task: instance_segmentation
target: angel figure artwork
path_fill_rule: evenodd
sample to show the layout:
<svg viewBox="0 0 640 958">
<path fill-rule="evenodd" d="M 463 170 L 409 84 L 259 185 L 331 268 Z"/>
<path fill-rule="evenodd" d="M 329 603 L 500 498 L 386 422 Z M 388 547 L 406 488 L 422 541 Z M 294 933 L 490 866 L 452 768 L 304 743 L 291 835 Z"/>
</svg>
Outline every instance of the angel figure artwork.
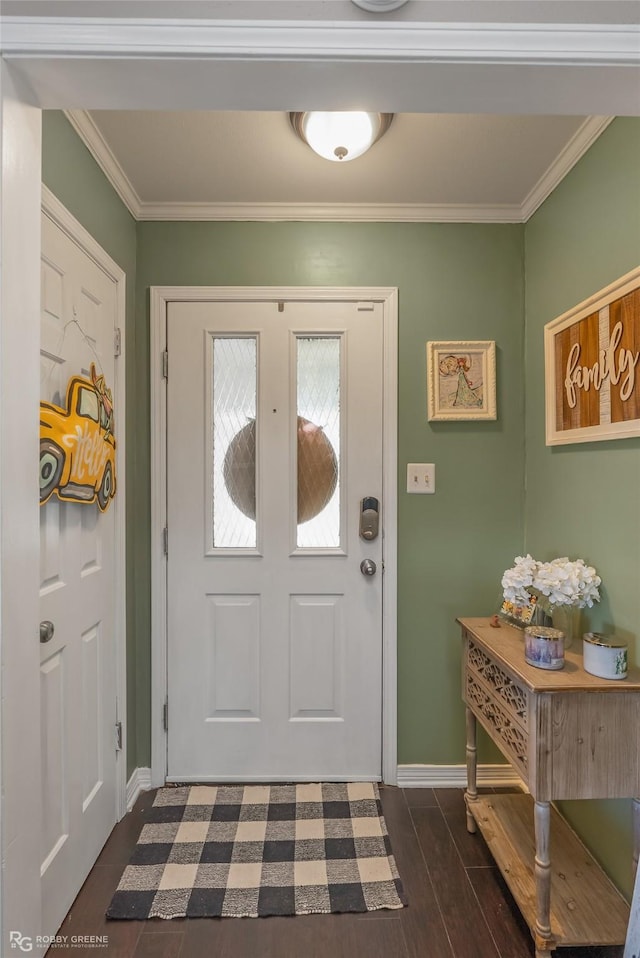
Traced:
<svg viewBox="0 0 640 958">
<path fill-rule="evenodd" d="M 427 345 L 429 420 L 451 420 L 496 419 L 495 384 L 495 342 L 429 342 Z"/>
<path fill-rule="evenodd" d="M 468 377 L 471 367 L 471 357 L 463 355 L 449 355 L 442 359 L 439 364 L 440 375 L 446 377 L 457 377 L 457 386 L 452 404 L 456 408 L 472 408 L 482 406 L 482 382 L 476 383 Z"/>
</svg>

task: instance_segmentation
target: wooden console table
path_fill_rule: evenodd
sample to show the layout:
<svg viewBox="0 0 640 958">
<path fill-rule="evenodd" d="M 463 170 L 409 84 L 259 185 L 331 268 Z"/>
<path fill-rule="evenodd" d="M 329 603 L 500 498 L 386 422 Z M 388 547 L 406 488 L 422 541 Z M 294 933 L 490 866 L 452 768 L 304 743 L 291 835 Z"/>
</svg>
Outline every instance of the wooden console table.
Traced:
<svg viewBox="0 0 640 958">
<path fill-rule="evenodd" d="M 580 645 L 567 651 L 563 670 L 547 671 L 526 665 L 522 631 L 505 624 L 492 629 L 487 618 L 459 619 L 463 637 L 463 697 L 466 705 L 468 786 L 465 795 L 468 831 L 480 829 L 534 937 L 536 958 L 549 958 L 550 951 L 564 946 L 624 944 L 630 907 L 550 802 L 563 799 L 632 798 L 634 819 L 634 869 L 637 865 L 640 842 L 640 669 L 631 669 L 626 680 L 614 681 L 597 678 L 583 671 Z M 478 795 L 476 784 L 476 720 L 484 728 L 528 787 L 530 794 Z"/>
</svg>

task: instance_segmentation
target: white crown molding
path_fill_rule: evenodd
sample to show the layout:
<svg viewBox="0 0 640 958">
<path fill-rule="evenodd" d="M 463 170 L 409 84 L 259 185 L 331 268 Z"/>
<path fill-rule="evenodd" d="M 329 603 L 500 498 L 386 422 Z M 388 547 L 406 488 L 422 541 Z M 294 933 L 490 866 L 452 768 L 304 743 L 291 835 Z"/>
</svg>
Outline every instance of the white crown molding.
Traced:
<svg viewBox="0 0 640 958">
<path fill-rule="evenodd" d="M 467 772 L 466 765 L 432 765 L 412 764 L 410 765 L 399 765 L 397 771 L 397 786 L 403 788 L 467 788 Z M 515 771 L 510 765 L 498 764 L 494 765 L 477 765 L 477 787 L 518 787 L 525 791 L 526 787 Z"/>
<path fill-rule="evenodd" d="M 614 119 L 612 116 L 593 116 L 587 118 L 574 135 L 568 142 L 523 201 L 521 209 L 521 219 L 525 223 L 547 198 L 561 181 Z"/>
<path fill-rule="evenodd" d="M 248 60 L 299 60 L 302 50 L 306 61 L 388 61 L 480 64 L 631 65 L 640 63 L 640 24 L 553 24 L 390 22 L 386 20 L 360 23 L 329 24 L 322 22 L 203 20 L 3 17 L 2 53 L 7 57 L 118 57 L 122 56 L 237 59 Z"/>
<path fill-rule="evenodd" d="M 133 217 L 138 221 L 203 221 L 218 222 L 233 221 L 292 222 L 521 222 L 521 210 L 517 204 L 492 206 L 443 204 L 327 204 L 281 203 L 143 203 L 88 111 L 82 110 L 64 110 L 65 115 Z"/>
<path fill-rule="evenodd" d="M 252 221 L 275 222 L 290 221 L 305 222 L 448 222 L 452 223 L 485 222 L 509 223 L 521 222 L 521 210 L 519 204 L 507 205 L 481 206 L 448 204 L 330 204 L 280 203 L 246 204 L 240 203 L 143 203 L 138 217 L 144 221 Z"/>
<path fill-rule="evenodd" d="M 142 203 L 137 193 L 99 129 L 88 112 L 84 110 L 65 110 L 64 114 L 93 157 L 96 161 L 124 204 L 135 219 L 139 221 L 142 207 Z"/>
</svg>

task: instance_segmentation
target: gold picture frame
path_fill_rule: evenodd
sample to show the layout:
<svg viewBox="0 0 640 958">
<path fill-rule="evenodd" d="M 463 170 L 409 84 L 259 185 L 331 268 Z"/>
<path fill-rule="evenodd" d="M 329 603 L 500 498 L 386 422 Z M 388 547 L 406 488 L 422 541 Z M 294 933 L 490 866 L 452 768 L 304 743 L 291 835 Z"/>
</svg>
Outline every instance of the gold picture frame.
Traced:
<svg viewBox="0 0 640 958">
<path fill-rule="evenodd" d="M 497 416 L 496 397 L 496 362 L 494 341 L 431 341 L 427 344 L 427 376 L 428 420 L 433 421 L 496 420 Z"/>
</svg>

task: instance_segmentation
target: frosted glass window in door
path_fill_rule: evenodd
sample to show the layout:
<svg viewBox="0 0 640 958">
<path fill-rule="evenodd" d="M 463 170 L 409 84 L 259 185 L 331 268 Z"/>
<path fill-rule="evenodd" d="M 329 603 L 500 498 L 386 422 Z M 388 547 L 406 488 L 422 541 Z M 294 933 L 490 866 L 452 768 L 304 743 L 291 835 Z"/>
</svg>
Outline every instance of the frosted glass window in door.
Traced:
<svg viewBox="0 0 640 958">
<path fill-rule="evenodd" d="M 297 344 L 297 548 L 339 548 L 341 544 L 340 515 L 340 448 L 341 426 L 340 400 L 341 386 L 341 337 L 298 336 Z"/>
<path fill-rule="evenodd" d="M 257 543 L 256 522 L 256 406 L 257 384 L 257 345 L 255 337 L 213 337 L 212 439 L 213 459 L 212 481 L 213 517 L 213 548 L 255 548 Z"/>
</svg>

